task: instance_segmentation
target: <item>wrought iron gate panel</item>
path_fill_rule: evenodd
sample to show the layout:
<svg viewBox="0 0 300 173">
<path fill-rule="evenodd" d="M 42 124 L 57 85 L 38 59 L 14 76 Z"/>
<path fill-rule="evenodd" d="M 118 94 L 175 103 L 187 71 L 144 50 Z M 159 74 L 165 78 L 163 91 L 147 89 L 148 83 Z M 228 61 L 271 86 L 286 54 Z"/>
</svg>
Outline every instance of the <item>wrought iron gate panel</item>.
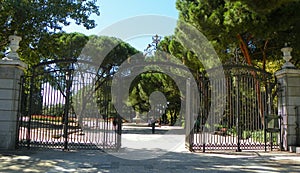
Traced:
<svg viewBox="0 0 300 173">
<path fill-rule="evenodd" d="M 205 150 L 234 150 L 238 151 L 245 150 L 265 150 L 265 144 L 270 150 L 271 140 L 273 143 L 273 148 L 279 148 L 279 135 L 270 140 L 270 136 L 265 133 L 264 119 L 266 115 L 277 113 L 272 109 L 273 105 L 271 82 L 272 77 L 270 74 L 254 68 L 246 66 L 224 66 L 223 69 L 214 69 L 217 70 L 224 70 L 225 78 L 211 77 L 212 78 L 202 77 L 198 85 L 200 94 L 200 109 L 193 132 L 192 150 L 200 150 L 205 152 Z M 225 96 L 222 98 L 217 98 L 221 95 Z M 214 107 L 210 107 L 214 101 Z M 214 90 L 210 89 L 214 86 Z"/>
<path fill-rule="evenodd" d="M 32 69 L 31 74 L 24 78 L 22 93 L 21 115 L 19 118 L 19 134 L 18 145 L 28 147 L 60 148 L 67 149 L 118 149 L 120 146 L 120 131 L 121 122 L 111 102 L 110 94 L 111 78 L 100 79 L 97 73 L 97 67 L 93 68 L 91 64 L 85 64 L 89 62 L 68 60 L 62 61 L 54 61 L 42 63 Z"/>
</svg>

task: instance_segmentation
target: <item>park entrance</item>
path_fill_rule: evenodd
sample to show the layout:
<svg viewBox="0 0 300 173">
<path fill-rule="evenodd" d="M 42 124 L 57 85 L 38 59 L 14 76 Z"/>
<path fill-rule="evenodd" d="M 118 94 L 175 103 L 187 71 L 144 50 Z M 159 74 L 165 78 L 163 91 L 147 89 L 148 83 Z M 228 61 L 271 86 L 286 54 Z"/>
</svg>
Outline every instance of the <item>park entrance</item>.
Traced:
<svg viewBox="0 0 300 173">
<path fill-rule="evenodd" d="M 74 60 L 59 60 L 55 61 L 44 62 L 32 68 L 29 72 L 22 80 L 21 113 L 19 117 L 18 126 L 19 130 L 18 147 L 33 147 L 52 148 L 75 149 L 92 149 L 115 150 L 120 147 L 120 143 L 121 121 L 115 111 L 110 101 L 110 89 L 111 81 L 110 77 L 101 78 L 98 74 L 98 68 L 89 62 Z"/>
<path fill-rule="evenodd" d="M 44 62 L 32 68 L 22 80 L 21 110 L 18 119 L 18 147 L 60 148 L 67 149 L 87 149 L 118 150 L 121 146 L 122 123 L 130 119 L 137 118 L 133 111 L 125 109 L 121 102 L 115 102 L 123 99 L 124 91 L 128 91 L 125 86 L 129 86 L 135 76 L 132 72 L 139 74 L 144 72 L 135 69 L 144 69 L 139 62 L 119 69 L 118 76 L 110 76 L 100 77 L 98 68 L 88 62 L 76 60 L 57 60 Z M 280 133 L 280 118 L 274 108 L 276 89 L 272 76 L 268 73 L 252 67 L 237 65 L 235 66 L 224 66 L 220 68 L 211 69 L 200 75 L 194 81 L 177 74 L 171 77 L 179 87 L 182 96 L 180 113 L 183 118 L 185 131 L 185 146 L 192 151 L 221 150 L 270 150 L 279 148 L 281 142 Z M 171 68 L 167 64 L 159 63 L 152 63 L 152 66 L 157 66 Z M 174 69 L 180 69 L 180 75 L 188 70 L 178 66 L 173 66 Z M 224 75 L 219 78 L 216 72 L 224 71 Z M 117 94 L 112 95 L 112 90 L 116 90 Z M 176 72 L 169 70 L 171 75 Z M 118 103 L 113 106 L 113 102 Z"/>
<path fill-rule="evenodd" d="M 200 100 L 193 98 L 194 94 L 190 93 L 190 102 L 193 103 L 188 108 L 192 116 L 190 116 L 189 125 L 194 126 L 193 130 L 186 136 L 186 144 L 191 151 L 222 150 L 234 150 L 238 151 L 247 150 L 267 150 L 278 149 L 281 141 L 280 134 L 280 118 L 275 110 L 274 106 L 277 103 L 275 99 L 277 94 L 275 85 L 271 74 L 261 70 L 252 67 L 239 65 L 233 65 L 220 68 L 211 69 L 207 71 L 211 76 L 202 75 L 198 83 L 198 87 L 200 95 Z M 225 77 L 214 76 L 214 74 L 220 70 L 224 71 Z M 199 111 L 195 105 L 199 105 Z"/>
</svg>

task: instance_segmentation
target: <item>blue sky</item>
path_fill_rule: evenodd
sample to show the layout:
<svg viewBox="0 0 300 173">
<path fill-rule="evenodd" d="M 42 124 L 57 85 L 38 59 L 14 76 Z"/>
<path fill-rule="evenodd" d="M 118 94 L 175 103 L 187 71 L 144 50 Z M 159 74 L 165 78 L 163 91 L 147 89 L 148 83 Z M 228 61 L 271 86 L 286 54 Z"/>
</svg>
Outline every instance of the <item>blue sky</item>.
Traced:
<svg viewBox="0 0 300 173">
<path fill-rule="evenodd" d="M 100 8 L 100 16 L 92 15 L 92 18 L 96 21 L 97 27 L 91 30 L 85 30 L 84 27 L 73 24 L 71 26 L 63 28 L 68 32 L 80 32 L 89 35 L 95 34 L 96 35 L 107 35 L 111 36 L 118 37 L 129 43 L 133 46 L 140 50 L 146 48 L 147 44 L 152 42 L 151 35 L 158 34 L 162 36 L 171 35 L 173 34 L 176 24 L 176 20 L 178 17 L 178 12 L 176 8 L 176 0 L 98 0 L 97 4 Z M 117 35 L 122 32 L 132 32 L 130 36 L 124 37 Z M 123 20 L 123 25 L 115 25 L 122 22 Z M 162 16 L 162 21 L 159 20 L 160 16 Z M 152 19 L 150 15 L 155 15 Z M 111 33 L 106 33 L 108 29 Z M 135 23 L 131 24 L 129 23 L 134 21 Z M 142 16 L 149 15 L 146 17 Z M 106 30 L 106 32 L 102 32 Z"/>
</svg>

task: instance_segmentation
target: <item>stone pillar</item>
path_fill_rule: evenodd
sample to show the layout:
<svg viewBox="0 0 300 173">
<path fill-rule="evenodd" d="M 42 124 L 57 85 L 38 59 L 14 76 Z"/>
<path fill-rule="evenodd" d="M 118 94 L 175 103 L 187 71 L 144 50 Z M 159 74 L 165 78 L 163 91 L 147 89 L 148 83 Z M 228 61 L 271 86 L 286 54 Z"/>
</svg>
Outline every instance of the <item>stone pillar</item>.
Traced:
<svg viewBox="0 0 300 173">
<path fill-rule="evenodd" d="M 289 150 L 295 151 L 295 146 L 300 145 L 297 142 L 297 138 L 298 132 L 299 118 L 295 108 L 300 105 L 300 70 L 295 68 L 294 65 L 289 62 L 291 58 L 291 54 L 292 48 L 285 47 L 280 50 L 284 53 L 284 57 L 283 57 L 286 61 L 281 70 L 277 71 L 275 74 L 276 77 L 281 90 L 278 99 L 278 111 L 282 118 L 282 142 L 283 150 Z"/>
<path fill-rule="evenodd" d="M 26 64 L 19 60 L 18 56 L 15 52 L 17 51 L 16 46 L 17 46 L 12 37 L 10 37 L 11 44 L 9 45 L 11 46 L 13 45 L 14 47 L 7 57 L 3 58 L 0 62 L 0 128 L 0 148 L 5 150 L 10 149 L 14 149 L 16 145 L 17 134 L 17 120 L 19 108 L 20 90 L 20 80 L 24 70 L 28 67 Z M 16 36 L 18 42 L 20 41 L 20 37 Z"/>
</svg>

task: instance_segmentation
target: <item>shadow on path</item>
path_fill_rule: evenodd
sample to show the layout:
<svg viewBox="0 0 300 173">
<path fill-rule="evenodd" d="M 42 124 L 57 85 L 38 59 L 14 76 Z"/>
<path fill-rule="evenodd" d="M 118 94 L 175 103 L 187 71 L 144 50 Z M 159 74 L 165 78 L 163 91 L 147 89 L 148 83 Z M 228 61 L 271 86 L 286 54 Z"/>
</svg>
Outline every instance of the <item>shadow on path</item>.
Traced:
<svg viewBox="0 0 300 173">
<path fill-rule="evenodd" d="M 139 173 L 148 172 L 180 172 L 188 173 L 191 172 L 279 172 L 299 172 L 300 168 L 300 162 L 299 155 L 288 153 L 277 152 L 271 153 L 241 152 L 243 153 L 200 153 L 178 152 L 168 152 L 156 158 L 145 160 L 131 160 L 125 159 L 128 152 L 136 152 L 142 154 L 148 154 L 154 151 L 153 150 L 147 151 L 132 150 L 130 151 L 121 151 L 116 154 L 105 153 L 97 150 L 71 151 L 66 152 L 58 150 L 34 150 L 0 151 L 0 172 L 112 172 L 131 173 L 135 172 Z M 165 152 L 163 151 L 157 150 L 154 152 Z M 117 155 L 122 156 L 122 159 Z"/>
</svg>

